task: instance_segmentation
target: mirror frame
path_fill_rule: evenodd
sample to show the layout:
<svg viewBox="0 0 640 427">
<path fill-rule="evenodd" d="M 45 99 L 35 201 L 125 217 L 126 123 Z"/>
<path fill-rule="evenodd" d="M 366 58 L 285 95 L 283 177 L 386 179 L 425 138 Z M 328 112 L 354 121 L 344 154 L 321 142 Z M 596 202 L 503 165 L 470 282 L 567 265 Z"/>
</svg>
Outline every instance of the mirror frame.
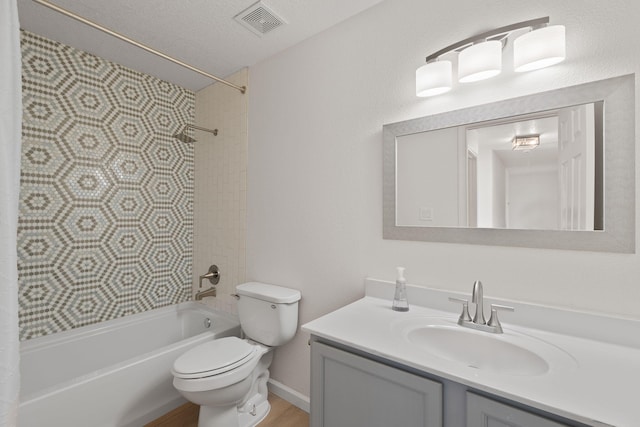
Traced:
<svg viewBox="0 0 640 427">
<path fill-rule="evenodd" d="M 439 114 L 383 125 L 383 239 L 488 245 L 627 253 L 635 253 L 635 75 L 632 74 L 554 90 Z M 539 112 L 603 101 L 604 167 L 604 231 L 524 230 L 452 227 L 396 226 L 396 138 L 405 135 Z"/>
</svg>

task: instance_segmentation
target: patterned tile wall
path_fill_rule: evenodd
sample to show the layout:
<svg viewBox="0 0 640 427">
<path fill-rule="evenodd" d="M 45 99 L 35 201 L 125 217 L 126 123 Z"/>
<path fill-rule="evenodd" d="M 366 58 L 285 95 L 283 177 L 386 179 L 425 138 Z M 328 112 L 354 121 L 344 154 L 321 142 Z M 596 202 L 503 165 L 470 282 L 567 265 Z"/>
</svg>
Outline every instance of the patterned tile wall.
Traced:
<svg viewBox="0 0 640 427">
<path fill-rule="evenodd" d="M 23 75 L 23 141 L 19 227 L 18 231 L 20 330 L 22 340 L 70 329 L 187 300 L 191 297 L 194 184 L 194 145 L 180 143 L 172 137 L 186 123 L 193 123 L 195 100 L 193 92 L 28 32 L 22 31 Z"/>
</svg>

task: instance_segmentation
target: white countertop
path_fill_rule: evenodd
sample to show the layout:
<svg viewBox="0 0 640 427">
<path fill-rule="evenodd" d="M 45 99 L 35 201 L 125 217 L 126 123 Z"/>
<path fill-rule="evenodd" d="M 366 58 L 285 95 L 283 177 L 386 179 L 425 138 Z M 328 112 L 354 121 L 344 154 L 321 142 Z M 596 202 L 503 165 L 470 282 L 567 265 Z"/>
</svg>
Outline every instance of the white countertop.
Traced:
<svg viewBox="0 0 640 427">
<path fill-rule="evenodd" d="M 640 427 L 640 349 L 636 343 L 640 333 L 640 321 L 619 319 L 543 307 L 539 308 L 546 319 L 552 318 L 560 324 L 558 333 L 529 326 L 538 308 L 531 304 L 512 303 L 521 314 L 522 324 L 515 323 L 519 316 L 506 312 L 501 319 L 505 334 L 500 339 L 510 340 L 510 336 L 526 336 L 543 341 L 545 345 L 555 347 L 559 356 L 550 362 L 550 371 L 541 375 L 509 375 L 475 369 L 460 363 L 435 356 L 406 340 L 400 331 L 402 324 L 430 318 L 445 319 L 455 325 L 458 315 L 454 312 L 440 309 L 447 297 L 462 295 L 418 287 L 409 287 L 409 303 L 415 300 L 423 305 L 410 304 L 410 312 L 396 312 L 391 309 L 392 284 L 368 280 L 367 294 L 364 298 L 306 324 L 301 328 L 306 332 L 389 360 L 533 407 L 594 426 Z M 576 319 L 584 326 L 582 333 L 570 334 L 564 332 L 577 330 Z M 429 298 L 437 308 L 423 306 Z M 629 344 L 623 343 L 625 334 L 629 334 Z M 485 299 L 486 307 L 495 300 Z M 455 311 L 459 308 L 454 304 L 450 304 Z M 616 338 L 599 340 L 603 337 Z"/>
</svg>

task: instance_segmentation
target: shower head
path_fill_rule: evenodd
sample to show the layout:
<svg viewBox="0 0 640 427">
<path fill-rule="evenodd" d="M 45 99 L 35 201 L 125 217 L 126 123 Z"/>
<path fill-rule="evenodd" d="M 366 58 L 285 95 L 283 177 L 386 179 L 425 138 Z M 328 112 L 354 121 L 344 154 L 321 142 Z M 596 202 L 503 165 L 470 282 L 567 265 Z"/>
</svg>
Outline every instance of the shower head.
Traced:
<svg viewBox="0 0 640 427">
<path fill-rule="evenodd" d="M 185 143 L 193 143 L 197 141 L 197 140 L 191 137 L 186 134 L 186 129 L 179 133 L 174 135 L 173 137 L 179 141 Z"/>
<path fill-rule="evenodd" d="M 182 131 L 172 136 L 179 141 L 185 143 L 193 143 L 197 141 L 196 139 L 192 137 L 187 134 L 187 129 L 191 128 L 212 133 L 216 137 L 218 133 L 218 129 L 213 129 L 213 130 L 193 125 L 188 124 L 183 127 Z"/>
</svg>

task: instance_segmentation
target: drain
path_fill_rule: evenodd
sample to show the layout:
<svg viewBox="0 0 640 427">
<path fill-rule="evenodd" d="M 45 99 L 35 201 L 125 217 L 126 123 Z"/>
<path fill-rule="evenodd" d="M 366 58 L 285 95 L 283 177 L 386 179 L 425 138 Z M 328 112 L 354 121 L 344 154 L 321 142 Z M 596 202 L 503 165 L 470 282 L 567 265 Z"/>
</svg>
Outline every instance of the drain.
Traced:
<svg viewBox="0 0 640 427">
<path fill-rule="evenodd" d="M 212 324 L 212 322 L 210 318 L 205 318 L 203 324 L 204 322 L 204 327 L 206 328 L 210 328 Z"/>
</svg>

